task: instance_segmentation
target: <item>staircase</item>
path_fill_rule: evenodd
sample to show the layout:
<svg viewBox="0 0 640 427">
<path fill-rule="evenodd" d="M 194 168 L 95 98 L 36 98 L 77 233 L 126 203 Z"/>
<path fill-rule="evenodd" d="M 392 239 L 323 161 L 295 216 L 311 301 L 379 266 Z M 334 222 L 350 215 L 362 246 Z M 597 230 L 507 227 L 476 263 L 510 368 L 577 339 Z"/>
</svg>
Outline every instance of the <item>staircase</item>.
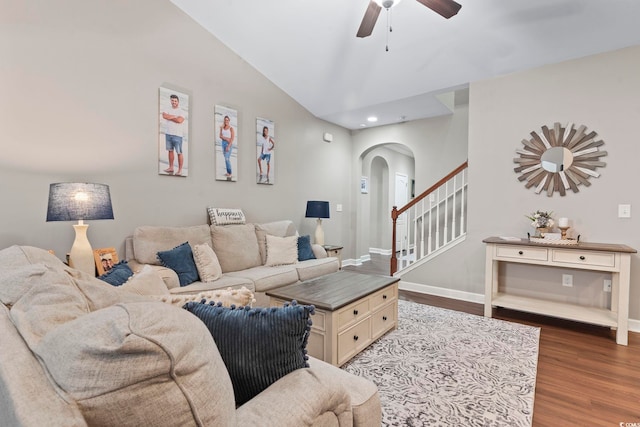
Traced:
<svg viewBox="0 0 640 427">
<path fill-rule="evenodd" d="M 400 275 L 422 264 L 463 241 L 466 236 L 467 169 L 469 163 L 466 161 L 442 179 L 401 208 L 393 207 L 391 214 L 393 223 L 392 232 L 392 254 L 390 262 L 390 275 Z"/>
</svg>

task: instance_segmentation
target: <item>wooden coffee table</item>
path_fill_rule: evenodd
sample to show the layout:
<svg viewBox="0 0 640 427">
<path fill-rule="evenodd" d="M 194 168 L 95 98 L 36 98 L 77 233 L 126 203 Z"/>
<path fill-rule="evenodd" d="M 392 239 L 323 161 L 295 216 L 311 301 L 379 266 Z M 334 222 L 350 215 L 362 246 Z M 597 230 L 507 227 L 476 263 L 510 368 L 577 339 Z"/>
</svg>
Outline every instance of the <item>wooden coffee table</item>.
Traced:
<svg viewBox="0 0 640 427">
<path fill-rule="evenodd" d="M 397 306 L 399 277 L 366 275 L 347 271 L 340 271 L 328 275 L 265 292 L 270 298 L 270 306 L 280 306 L 295 299 L 299 304 L 314 305 L 316 309 L 312 318 L 313 322 L 307 348 L 310 355 L 337 366 L 341 366 L 385 333 L 397 327 L 398 308 Z"/>
</svg>

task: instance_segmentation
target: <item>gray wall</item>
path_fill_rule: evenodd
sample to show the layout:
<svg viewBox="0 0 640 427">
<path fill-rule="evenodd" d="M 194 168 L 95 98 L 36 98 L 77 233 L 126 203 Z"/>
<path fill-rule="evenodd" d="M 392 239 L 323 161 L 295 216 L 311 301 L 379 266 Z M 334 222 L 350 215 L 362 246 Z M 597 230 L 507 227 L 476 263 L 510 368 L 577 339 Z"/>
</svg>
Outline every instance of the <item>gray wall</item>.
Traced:
<svg viewBox="0 0 640 427">
<path fill-rule="evenodd" d="M 187 225 L 206 223 L 206 206 L 243 208 L 250 222 L 292 219 L 303 233 L 314 234 L 315 220 L 303 218 L 307 198 L 331 201 L 332 217 L 324 222 L 327 243 L 343 243 L 347 257 L 352 250 L 350 237 L 351 191 L 343 183 L 351 181 L 351 136 L 347 130 L 317 119 L 168 1 L 69 0 L 64 2 L 0 0 L 0 77 L 3 99 L 0 108 L 2 127 L 0 166 L 0 225 L 0 248 L 19 243 L 53 249 L 61 259 L 71 246 L 75 235 L 69 222 L 45 222 L 49 183 L 67 181 L 98 182 L 110 185 L 116 220 L 90 221 L 89 238 L 94 248 L 114 246 L 122 254 L 124 239 L 138 224 Z M 166 84 L 191 95 L 189 155 L 189 177 L 183 178 L 157 175 L 158 88 Z M 215 103 L 239 110 L 239 180 L 234 183 L 215 181 L 213 142 Z M 256 185 L 255 117 L 266 117 L 276 122 L 276 185 Z M 323 132 L 331 132 L 335 137 L 331 144 L 322 141 Z M 335 203 L 342 203 L 345 211 L 336 214 Z"/>
<path fill-rule="evenodd" d="M 634 186 L 640 175 L 637 165 L 638 144 L 636 127 L 640 119 L 640 73 L 640 46 L 630 48 L 553 65 L 471 84 L 469 106 L 469 153 L 468 234 L 466 241 L 439 257 L 435 261 L 404 276 L 402 280 L 442 288 L 442 294 L 459 293 L 468 297 L 484 294 L 484 246 L 482 239 L 489 236 L 524 236 L 533 230 L 524 215 L 539 209 L 553 211 L 556 218 L 563 216 L 572 219 L 573 233 L 580 234 L 583 241 L 625 244 L 640 249 L 640 225 L 637 212 L 632 211 L 632 218 L 617 218 L 617 204 L 640 205 L 640 194 Z M 606 167 L 598 169 L 602 176 L 592 179 L 590 187 L 579 186 L 580 192 L 550 197 L 525 188 L 513 170 L 515 153 L 529 133 L 553 122 L 582 124 L 595 131 L 604 142 Z M 554 299 L 585 302 L 589 301 L 595 306 L 607 305 L 610 295 L 602 292 L 602 275 L 570 270 L 510 266 L 501 270 L 502 279 L 506 278 L 510 286 L 525 293 L 541 294 Z M 632 257 L 631 278 L 630 317 L 636 330 L 640 330 L 640 261 L 635 253 Z M 574 288 L 562 289 L 561 273 L 574 274 Z M 544 285 L 549 280 L 555 285 Z"/>
</svg>

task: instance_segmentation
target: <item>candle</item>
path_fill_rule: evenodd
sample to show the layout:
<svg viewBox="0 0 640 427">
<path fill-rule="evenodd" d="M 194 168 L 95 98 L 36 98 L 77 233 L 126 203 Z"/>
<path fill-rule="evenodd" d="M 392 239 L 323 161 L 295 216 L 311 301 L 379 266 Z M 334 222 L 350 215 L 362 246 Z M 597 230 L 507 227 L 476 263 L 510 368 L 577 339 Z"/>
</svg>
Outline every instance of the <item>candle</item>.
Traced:
<svg viewBox="0 0 640 427">
<path fill-rule="evenodd" d="M 561 227 L 568 227 L 569 221 L 569 219 L 565 217 L 561 217 L 563 218 L 559 218 L 558 222 L 558 226 Z"/>
</svg>

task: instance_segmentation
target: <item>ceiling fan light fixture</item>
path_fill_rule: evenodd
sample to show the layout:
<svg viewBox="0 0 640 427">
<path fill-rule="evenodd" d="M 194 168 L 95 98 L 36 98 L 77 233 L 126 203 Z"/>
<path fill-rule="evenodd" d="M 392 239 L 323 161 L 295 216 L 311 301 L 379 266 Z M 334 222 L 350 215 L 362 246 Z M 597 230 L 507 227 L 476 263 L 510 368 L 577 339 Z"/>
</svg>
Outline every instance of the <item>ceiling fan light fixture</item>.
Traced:
<svg viewBox="0 0 640 427">
<path fill-rule="evenodd" d="M 374 116 L 369 116 L 367 119 L 368 122 L 373 123 L 378 121 L 378 118 Z"/>
<path fill-rule="evenodd" d="M 401 0 L 372 0 L 380 6 L 386 8 L 384 9 L 388 9 L 395 6 L 401 2 Z"/>
</svg>

